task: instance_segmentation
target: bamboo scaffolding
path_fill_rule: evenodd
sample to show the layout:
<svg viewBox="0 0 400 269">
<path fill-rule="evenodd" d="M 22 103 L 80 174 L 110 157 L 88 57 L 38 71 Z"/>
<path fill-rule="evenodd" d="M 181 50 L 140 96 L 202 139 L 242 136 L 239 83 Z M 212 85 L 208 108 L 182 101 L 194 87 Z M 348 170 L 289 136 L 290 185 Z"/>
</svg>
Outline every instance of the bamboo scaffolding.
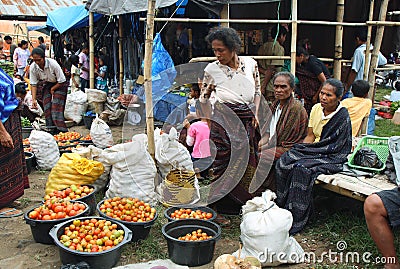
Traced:
<svg viewBox="0 0 400 269">
<path fill-rule="evenodd" d="M 291 70 L 290 70 L 293 75 L 295 74 L 296 64 L 296 53 L 297 33 L 297 0 L 292 0 L 292 22 L 291 27 L 292 25 L 291 42 Z"/>
<path fill-rule="evenodd" d="M 95 77 L 94 68 L 95 70 L 94 59 L 94 14 L 93 12 L 89 12 L 89 66 L 90 64 L 89 71 L 89 87 L 92 89 L 96 88 L 95 87 L 95 82 L 94 84 Z"/>
<path fill-rule="evenodd" d="M 123 82 L 124 74 L 123 55 L 123 20 L 122 15 L 119 15 L 118 32 L 119 30 L 119 54 L 118 52 L 119 58 L 119 85 L 120 95 L 124 94 L 123 93 Z"/>
<path fill-rule="evenodd" d="M 341 25 L 336 25 L 335 40 L 335 49 L 334 62 L 333 77 L 339 79 L 340 81 L 341 77 L 341 65 L 343 46 L 343 26 Z M 344 12 L 344 7 L 345 1 L 343 0 L 338 0 L 337 3 L 337 21 L 339 22 L 343 22 Z"/>
<path fill-rule="evenodd" d="M 146 122 L 148 142 L 148 150 L 153 159 L 155 159 L 155 153 L 154 130 L 154 119 L 153 115 L 152 92 L 152 50 L 153 44 L 154 24 L 155 8 L 155 4 L 156 0 L 148 0 L 147 22 L 146 27 L 145 53 L 144 62 L 144 83 L 146 102 Z"/>
<path fill-rule="evenodd" d="M 384 25 L 378 25 L 373 49 L 372 54 L 369 71 L 368 77 L 368 81 L 370 85 L 370 89 L 368 95 L 369 98 L 373 101 L 374 101 L 375 89 L 374 85 L 375 75 L 375 68 L 377 65 L 378 60 L 378 56 L 381 46 L 381 42 L 383 37 L 384 29 Z M 389 0 L 383 0 L 381 4 L 381 7 L 379 15 L 379 21 L 385 21 L 386 17 L 387 9 Z"/>
<path fill-rule="evenodd" d="M 365 54 L 365 61 L 363 73 L 363 78 L 364 80 L 368 80 L 368 73 L 370 53 L 371 37 L 372 29 L 372 25 L 369 24 L 368 27 L 367 36 L 367 40 Z M 373 18 L 374 4 L 374 0 L 371 0 L 370 3 L 369 17 L 369 21 L 371 21 Z"/>
</svg>

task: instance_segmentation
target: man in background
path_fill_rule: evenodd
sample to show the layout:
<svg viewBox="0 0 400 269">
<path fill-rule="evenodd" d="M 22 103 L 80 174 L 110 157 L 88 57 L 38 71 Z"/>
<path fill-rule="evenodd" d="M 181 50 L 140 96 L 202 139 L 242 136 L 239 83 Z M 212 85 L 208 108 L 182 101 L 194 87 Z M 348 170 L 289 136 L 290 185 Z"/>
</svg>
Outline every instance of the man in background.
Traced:
<svg viewBox="0 0 400 269">
<path fill-rule="evenodd" d="M 274 101 L 275 97 L 274 91 L 271 79 L 275 73 L 280 72 L 284 64 L 284 59 L 276 59 L 274 60 L 258 60 L 258 68 L 260 75 L 261 91 L 265 98 L 269 101 Z M 284 56 L 285 53 L 283 45 L 286 39 L 286 36 L 288 32 L 284 26 L 276 24 L 271 30 L 271 38 L 259 48 L 258 53 L 259 56 Z"/>
<path fill-rule="evenodd" d="M 13 58 L 14 52 L 17 47 L 16 45 L 12 43 L 12 37 L 8 35 L 4 37 L 3 48 L 3 52 L 6 56 L 6 60 L 13 62 Z"/>
<path fill-rule="evenodd" d="M 38 39 L 39 44 L 38 47 L 42 49 L 44 51 L 46 51 L 46 45 L 44 41 L 44 38 L 41 36 L 39 36 Z"/>
<path fill-rule="evenodd" d="M 80 75 L 81 81 L 81 89 L 84 93 L 85 92 L 85 88 L 89 88 L 89 56 L 88 58 L 89 51 L 89 47 L 87 43 L 86 43 L 82 45 L 82 50 L 78 56 L 79 56 L 79 67 L 81 71 Z"/>
</svg>

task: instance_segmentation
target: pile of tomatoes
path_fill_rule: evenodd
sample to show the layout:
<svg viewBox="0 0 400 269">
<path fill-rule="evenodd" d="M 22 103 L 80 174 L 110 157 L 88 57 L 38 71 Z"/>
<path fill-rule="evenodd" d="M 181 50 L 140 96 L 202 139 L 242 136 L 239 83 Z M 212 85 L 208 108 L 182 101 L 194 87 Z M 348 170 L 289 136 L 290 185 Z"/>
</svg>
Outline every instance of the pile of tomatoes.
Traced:
<svg viewBox="0 0 400 269">
<path fill-rule="evenodd" d="M 206 240 L 211 238 L 213 237 L 204 232 L 200 229 L 197 230 L 193 231 L 192 232 L 178 238 L 178 240 L 187 241 L 199 241 Z"/>
<path fill-rule="evenodd" d="M 60 199 L 52 199 L 50 200 L 46 200 L 44 204 L 40 206 L 29 212 L 28 217 L 35 220 L 49 220 L 62 219 L 75 216 L 83 212 L 87 208 L 84 204 L 76 202 L 74 203 Z"/>
<path fill-rule="evenodd" d="M 30 145 L 30 143 L 29 138 L 25 138 L 24 140 L 23 138 L 23 145 L 25 146 Z"/>
<path fill-rule="evenodd" d="M 205 212 L 198 209 L 196 210 L 182 208 L 174 211 L 170 216 L 171 218 L 176 220 L 185 219 L 199 219 L 208 220 L 212 218 L 213 216 L 213 214 L 209 212 Z"/>
<path fill-rule="evenodd" d="M 63 235 L 60 236 L 60 242 L 66 247 L 72 250 L 83 252 L 102 252 L 110 249 L 121 243 L 124 237 L 124 230 L 118 228 L 117 224 L 111 222 L 104 219 L 97 219 L 93 218 L 83 220 L 77 219 L 73 220 L 69 226 L 65 227 Z"/>
<path fill-rule="evenodd" d="M 61 132 L 59 133 L 60 134 L 54 135 L 55 140 L 58 141 L 67 141 L 76 140 L 80 138 L 82 136 L 77 132 Z"/>
<path fill-rule="evenodd" d="M 88 135 L 85 136 L 80 138 L 81 141 L 91 141 L 91 137 L 89 133 Z"/>
<path fill-rule="evenodd" d="M 79 185 L 72 185 L 63 190 L 56 190 L 51 193 L 47 195 L 45 195 L 44 200 L 48 200 L 54 198 L 60 198 L 66 200 L 75 200 L 86 196 L 90 194 L 95 190 L 93 189 L 95 188 L 84 185 L 83 186 Z"/>
<path fill-rule="evenodd" d="M 119 220 L 130 222 L 147 222 L 153 220 L 155 217 L 156 212 L 155 208 L 152 208 L 149 204 L 142 201 L 136 198 L 125 198 L 116 197 L 104 200 L 104 202 L 100 206 L 100 211 L 109 217 Z"/>
</svg>

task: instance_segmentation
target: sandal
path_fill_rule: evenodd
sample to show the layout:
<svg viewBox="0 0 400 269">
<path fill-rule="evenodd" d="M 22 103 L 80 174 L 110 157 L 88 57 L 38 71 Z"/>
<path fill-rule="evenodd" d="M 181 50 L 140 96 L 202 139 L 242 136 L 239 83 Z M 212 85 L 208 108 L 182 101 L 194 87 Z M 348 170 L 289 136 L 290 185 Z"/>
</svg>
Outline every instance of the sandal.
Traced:
<svg viewBox="0 0 400 269">
<path fill-rule="evenodd" d="M 3 208 L 1 209 L 0 210 L 0 218 L 8 218 L 20 216 L 23 214 L 23 211 L 20 210 L 15 208 Z"/>
<path fill-rule="evenodd" d="M 222 227 L 230 227 L 231 225 L 231 220 L 228 218 L 220 214 L 217 214 L 216 218 L 215 218 L 214 222 L 218 224 Z"/>
</svg>

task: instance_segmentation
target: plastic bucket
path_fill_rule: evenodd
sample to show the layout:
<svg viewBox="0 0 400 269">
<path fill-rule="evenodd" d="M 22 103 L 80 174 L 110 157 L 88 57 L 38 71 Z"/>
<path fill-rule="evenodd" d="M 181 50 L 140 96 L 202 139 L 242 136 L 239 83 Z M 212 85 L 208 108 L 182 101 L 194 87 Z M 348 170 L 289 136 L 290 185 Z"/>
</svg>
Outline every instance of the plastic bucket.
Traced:
<svg viewBox="0 0 400 269">
<path fill-rule="evenodd" d="M 24 152 L 25 154 L 25 159 L 28 172 L 28 174 L 30 174 L 32 170 L 33 167 L 35 167 L 34 163 L 35 155 L 33 153 L 29 152 Z"/>
<path fill-rule="evenodd" d="M 207 213 L 211 213 L 213 216 L 205 221 L 212 221 L 217 217 L 217 213 L 215 211 L 208 207 L 183 207 L 186 209 L 191 209 L 192 211 L 199 210 L 200 210 Z M 165 210 L 164 213 L 165 218 L 167 218 L 169 222 L 172 221 L 176 221 L 177 219 L 172 218 L 171 215 L 175 210 L 178 210 L 182 208 L 180 207 L 172 207 Z M 177 220 L 181 220 L 183 219 L 179 219 Z"/>
<path fill-rule="evenodd" d="M 190 267 L 199 266 L 210 263 L 212 261 L 214 253 L 216 241 L 221 237 L 221 228 L 216 224 L 209 221 L 193 219 L 184 220 L 169 222 L 162 227 L 162 232 L 167 241 L 169 257 L 175 264 L 190 266 Z M 200 241 L 186 241 L 178 240 L 178 238 L 201 228 L 206 234 L 213 236 L 212 238 Z"/>
<path fill-rule="evenodd" d="M 84 184 L 80 186 L 87 186 L 94 189 L 95 190 L 88 195 L 71 201 L 72 202 L 78 201 L 79 202 L 83 202 L 89 206 L 89 215 L 94 215 L 96 211 L 96 206 L 95 193 L 97 192 L 97 188 L 93 185 L 88 184 Z M 63 188 L 62 190 L 64 190 Z"/>
<path fill-rule="evenodd" d="M 50 230 L 52 229 L 54 225 L 59 224 L 63 222 L 68 220 L 72 220 L 78 217 L 82 217 L 87 215 L 89 211 L 89 208 L 87 204 L 79 201 L 79 203 L 85 204 L 86 208 L 84 211 L 77 215 L 72 217 L 62 219 L 48 220 L 35 220 L 28 217 L 30 212 L 34 210 L 34 208 L 33 208 L 25 213 L 24 216 L 26 223 L 30 225 L 31 230 L 34 240 L 38 243 L 49 244 L 53 244 L 54 242 L 52 238 L 49 234 Z"/>
<path fill-rule="evenodd" d="M 22 138 L 24 139 L 29 138 L 30 135 L 32 130 L 33 130 L 33 127 L 22 127 Z"/>
<path fill-rule="evenodd" d="M 105 218 L 108 220 L 121 223 L 127 227 L 127 228 L 133 232 L 133 235 L 131 240 L 132 242 L 136 242 L 140 240 L 143 240 L 147 238 L 150 232 L 151 228 L 154 224 L 157 219 L 158 215 L 156 211 L 156 213 L 153 220 L 146 222 L 131 222 L 119 220 L 112 218 L 101 212 L 100 207 L 103 203 L 104 199 L 97 204 L 97 211 L 100 216 Z"/>
<path fill-rule="evenodd" d="M 73 220 L 68 220 L 56 225 L 50 230 L 49 235 L 54 241 L 59 250 L 61 262 L 64 264 L 76 264 L 83 261 L 89 264 L 90 268 L 101 269 L 107 269 L 111 268 L 116 265 L 119 260 L 121 256 L 122 251 L 122 247 L 127 243 L 131 241 L 132 236 L 132 232 L 126 227 L 122 223 L 114 222 L 119 227 L 116 229 L 124 229 L 124 239 L 117 245 L 111 249 L 100 252 L 82 252 L 70 249 L 64 246 L 59 240 L 59 239 L 64 232 L 65 227 L 69 226 Z M 74 218 L 83 221 L 87 219 L 105 219 L 100 217 L 82 217 L 78 218 Z"/>
</svg>

